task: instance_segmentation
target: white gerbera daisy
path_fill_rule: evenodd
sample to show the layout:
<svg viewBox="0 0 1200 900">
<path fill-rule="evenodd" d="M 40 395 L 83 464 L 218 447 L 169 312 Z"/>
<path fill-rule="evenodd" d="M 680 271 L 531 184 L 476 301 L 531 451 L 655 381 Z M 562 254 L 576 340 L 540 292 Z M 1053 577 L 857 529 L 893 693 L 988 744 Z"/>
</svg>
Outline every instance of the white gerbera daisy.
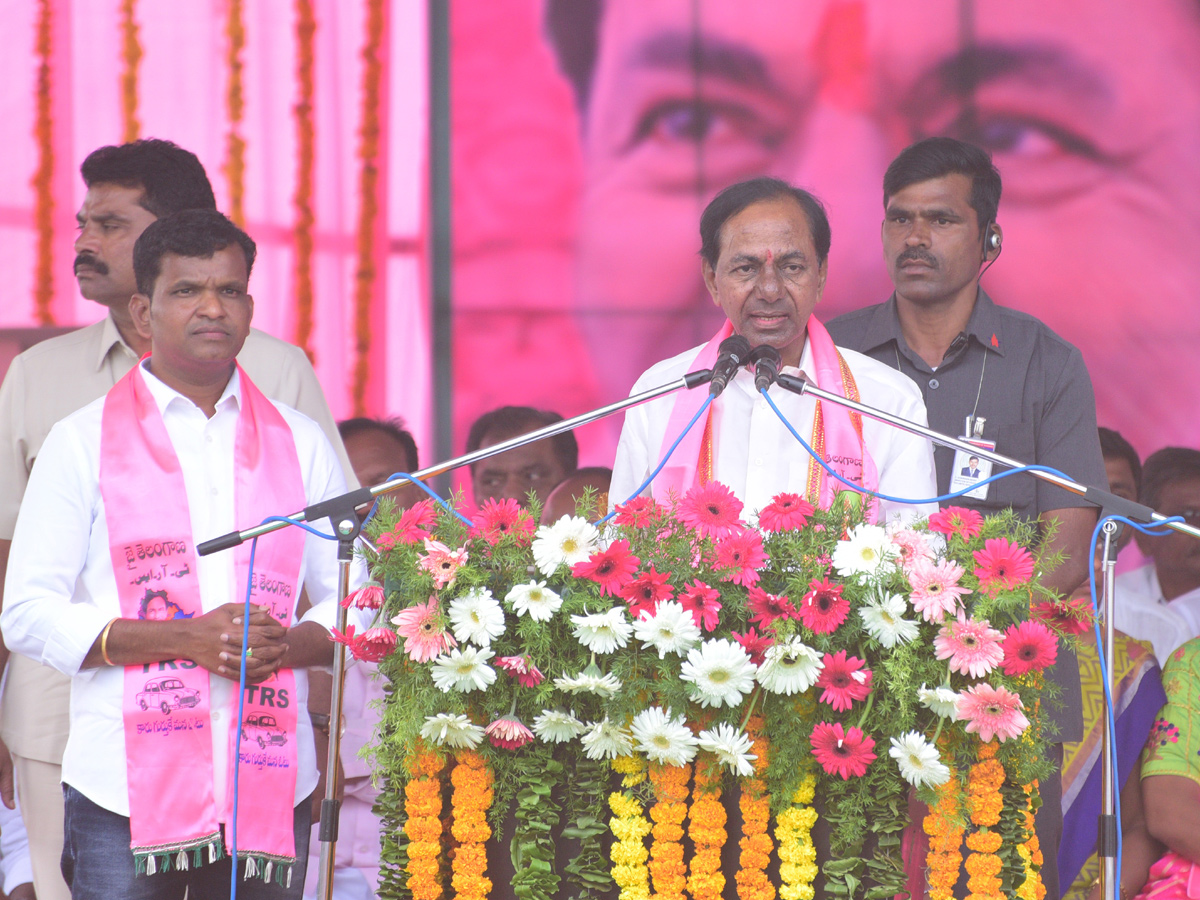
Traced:
<svg viewBox="0 0 1200 900">
<path fill-rule="evenodd" d="M 538 527 L 531 549 L 538 569 L 546 576 L 552 575 L 560 565 L 572 566 L 576 563 L 586 561 L 598 547 L 600 536 L 598 530 L 585 519 L 578 516 L 565 516 L 555 523 Z"/>
<path fill-rule="evenodd" d="M 866 605 L 858 610 L 868 634 L 886 648 L 891 649 L 897 645 L 910 642 L 918 637 L 919 631 L 918 624 L 903 617 L 909 606 L 900 594 L 894 594 Z"/>
<path fill-rule="evenodd" d="M 697 740 L 685 723 L 683 716 L 673 717 L 670 710 L 665 711 L 660 707 L 651 707 L 635 716 L 630 726 L 637 748 L 653 761 L 672 766 L 681 766 L 693 759 L 697 751 Z"/>
<path fill-rule="evenodd" d="M 930 689 L 924 683 L 917 692 L 919 702 L 925 707 L 941 718 L 947 718 L 951 721 L 958 721 L 957 706 L 958 694 L 948 686 L 944 685 Z"/>
<path fill-rule="evenodd" d="M 681 679 L 692 684 L 691 697 L 705 707 L 726 705 L 736 706 L 741 703 L 744 695 L 753 689 L 756 667 L 741 645 L 726 639 L 704 641 L 700 647 L 690 650 L 686 660 L 681 667 Z"/>
<path fill-rule="evenodd" d="M 633 624 L 633 635 L 643 643 L 643 647 L 657 649 L 661 660 L 669 652 L 681 656 L 700 642 L 701 633 L 692 616 L 679 602 L 671 600 L 660 602 L 654 614 L 648 618 L 639 618 Z"/>
<path fill-rule="evenodd" d="M 453 634 L 460 643 L 471 642 L 481 647 L 488 648 L 493 638 L 498 637 L 505 632 L 504 611 L 487 588 L 473 588 L 464 595 L 453 600 L 448 604 L 447 613 Z"/>
<path fill-rule="evenodd" d="M 936 786 L 946 783 L 950 777 L 950 772 L 947 766 L 942 763 L 937 749 L 925 739 L 923 735 L 915 731 L 910 731 L 897 738 L 891 737 L 889 755 L 896 760 L 902 777 L 913 786 Z"/>
<path fill-rule="evenodd" d="M 571 713 L 559 710 L 546 710 L 535 718 L 533 724 L 533 731 L 543 742 L 552 743 L 563 743 L 573 739 L 583 732 L 585 725 Z"/>
<path fill-rule="evenodd" d="M 571 694 L 590 693 L 606 699 L 616 695 L 621 689 L 622 683 L 616 676 L 610 673 L 601 674 L 598 668 L 590 666 L 575 676 L 562 676 L 555 679 L 554 684 L 558 689 Z"/>
<path fill-rule="evenodd" d="M 589 759 L 613 759 L 619 756 L 629 755 L 633 748 L 632 739 L 627 729 L 620 728 L 606 717 L 600 722 L 590 723 L 580 740 Z"/>
<path fill-rule="evenodd" d="M 436 715 L 427 717 L 420 731 L 421 737 L 440 746 L 447 746 L 453 749 L 474 749 L 484 738 L 484 729 L 480 726 L 473 724 L 466 715 L 442 713 Z"/>
<path fill-rule="evenodd" d="M 625 647 L 633 630 L 632 626 L 627 620 L 625 610 L 620 607 L 614 607 L 605 612 L 580 616 L 576 615 L 571 616 L 574 635 L 584 647 L 593 652 L 603 654 L 611 653 L 616 649 Z"/>
<path fill-rule="evenodd" d="M 821 654 L 803 643 L 799 637 L 794 636 L 785 642 L 773 645 L 766 650 L 763 663 L 757 668 L 757 680 L 765 690 L 788 695 L 805 692 L 814 685 L 824 666 Z"/>
<path fill-rule="evenodd" d="M 832 556 L 832 564 L 838 573 L 844 577 L 877 574 L 892 564 L 898 554 L 897 549 L 888 536 L 886 530 L 882 527 L 866 523 L 862 523 L 851 530 L 849 538 L 840 542 L 835 546 Z"/>
<path fill-rule="evenodd" d="M 455 690 L 465 692 L 476 690 L 484 690 L 497 679 L 495 670 L 486 664 L 493 656 L 491 649 L 478 649 L 469 645 L 464 645 L 438 657 L 434 660 L 431 673 L 436 686 L 444 692 Z"/>
<path fill-rule="evenodd" d="M 507 594 L 505 599 L 512 607 L 518 616 L 528 615 L 533 621 L 548 622 L 561 607 L 563 601 L 558 594 L 546 587 L 546 582 L 531 581 L 527 583 L 514 586 Z"/>
<path fill-rule="evenodd" d="M 698 743 L 699 748 L 715 755 L 719 763 L 725 766 L 734 774 L 741 777 L 748 777 L 754 774 L 753 761 L 757 758 L 756 754 L 750 753 L 752 742 L 746 734 L 727 723 L 720 723 L 715 728 L 700 731 Z"/>
</svg>

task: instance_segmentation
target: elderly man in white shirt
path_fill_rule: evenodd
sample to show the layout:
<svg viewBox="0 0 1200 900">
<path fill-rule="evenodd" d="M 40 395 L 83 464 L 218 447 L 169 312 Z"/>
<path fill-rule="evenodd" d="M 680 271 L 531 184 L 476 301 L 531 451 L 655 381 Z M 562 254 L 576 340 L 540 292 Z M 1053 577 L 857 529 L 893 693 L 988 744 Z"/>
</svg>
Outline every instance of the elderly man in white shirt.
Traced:
<svg viewBox="0 0 1200 900">
<path fill-rule="evenodd" d="M 768 344 L 780 352 L 784 373 L 803 373 L 820 386 L 923 425 L 928 421 L 920 391 L 907 377 L 860 353 L 835 347 L 813 313 L 825 283 L 831 231 L 822 205 L 811 195 L 774 178 L 758 178 L 726 188 L 708 206 L 701 217 L 702 271 L 709 292 L 730 321 L 711 343 L 654 365 L 637 380 L 634 393 L 674 380 L 712 356 L 717 340 L 735 331 L 754 346 Z M 741 368 L 712 406 L 710 422 L 698 422 L 699 463 L 696 442 L 679 446 L 670 464 L 684 474 L 663 480 L 680 493 L 707 477 L 728 485 L 750 511 L 760 510 L 780 491 L 806 494 L 817 504 L 842 487 L 815 468 L 810 458 L 755 389 L 753 372 Z M 818 402 L 773 388 L 770 395 L 792 426 L 842 474 L 879 492 L 904 499 L 929 499 L 937 495 L 932 446 L 927 440 L 866 417 L 852 416 L 826 402 L 816 423 Z M 609 503 L 626 502 L 653 470 L 667 447 L 678 435 L 680 394 L 670 394 L 627 411 L 614 466 Z M 879 519 L 911 518 L 936 512 L 937 505 L 879 501 Z"/>
<path fill-rule="evenodd" d="M 254 243 L 216 211 L 191 210 L 155 221 L 139 238 L 135 254 L 139 291 L 130 304 L 137 330 L 152 340 L 152 355 L 103 398 L 61 421 L 49 434 L 32 474 L 14 536 L 2 623 L 9 647 L 72 676 L 71 729 L 63 764 L 67 811 L 63 870 L 75 899 L 228 897 L 232 748 L 240 731 L 239 860 L 243 874 L 265 876 L 240 882 L 239 897 L 300 898 L 308 843 L 309 796 L 317 784 L 313 732 L 305 711 L 306 667 L 328 665 L 334 656 L 328 630 L 336 618 L 337 565 L 333 545 L 314 536 L 264 537 L 255 564 L 255 592 L 248 629 L 246 709 L 260 712 L 235 721 L 243 626 L 244 560 L 232 551 L 199 558 L 194 545 L 251 523 L 237 519 L 285 480 L 304 505 L 345 492 L 345 481 L 336 454 L 319 427 L 300 413 L 266 399 L 235 366 L 254 307 L 246 288 L 254 256 Z M 190 768 L 140 742 L 150 730 L 164 742 L 195 731 L 186 749 L 201 761 Z M 144 547 L 162 566 L 149 567 L 120 551 L 143 529 L 147 538 L 185 536 Z M 256 779 L 276 777 L 286 771 L 288 796 L 253 795 Z M 147 796 L 143 786 L 172 765 L 181 773 L 161 796 Z M 170 679 L 173 693 L 158 684 L 160 711 L 129 686 Z M 255 808 L 280 803 L 291 821 L 255 822 Z M 137 842 L 144 821 L 173 832 L 159 844 Z M 246 861 L 256 831 L 284 841 Z M 294 601 L 303 585 L 313 605 L 298 621 Z M 283 539 L 298 551 L 288 562 L 268 544 Z M 180 806 L 196 805 L 194 821 L 174 822 Z M 140 613 L 128 599 L 145 590 Z M 256 516 L 292 511 L 265 508 Z"/>
</svg>

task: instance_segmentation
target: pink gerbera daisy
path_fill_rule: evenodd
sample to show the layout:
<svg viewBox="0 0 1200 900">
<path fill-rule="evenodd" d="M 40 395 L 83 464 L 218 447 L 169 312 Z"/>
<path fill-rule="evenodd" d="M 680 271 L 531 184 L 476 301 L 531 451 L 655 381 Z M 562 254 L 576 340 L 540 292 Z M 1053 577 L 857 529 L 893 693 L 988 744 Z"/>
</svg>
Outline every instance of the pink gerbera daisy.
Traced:
<svg viewBox="0 0 1200 900">
<path fill-rule="evenodd" d="M 759 580 L 758 569 L 768 561 L 768 555 L 763 551 L 761 536 L 754 530 L 747 529 L 737 531 L 718 541 L 716 548 L 716 558 L 715 567 L 719 570 L 734 570 L 722 579 L 747 587 L 754 584 Z"/>
<path fill-rule="evenodd" d="M 468 560 L 468 553 L 464 547 L 452 551 L 447 545 L 427 537 L 424 542 L 426 553 L 418 558 L 418 567 L 433 576 L 435 587 L 440 589 L 454 584 L 458 569 Z"/>
<path fill-rule="evenodd" d="M 485 727 L 484 732 L 494 746 L 504 749 L 517 749 L 531 742 L 534 738 L 533 732 L 514 716 L 508 715 L 500 717 Z"/>
<path fill-rule="evenodd" d="M 771 503 L 759 512 L 759 528 L 770 532 L 803 528 L 814 511 L 814 507 L 809 502 L 799 495 L 791 493 L 780 493 L 773 498 Z"/>
<path fill-rule="evenodd" d="M 405 638 L 404 649 L 409 658 L 418 663 L 428 662 L 456 646 L 456 640 L 446 629 L 446 620 L 440 609 L 437 597 L 432 595 L 425 604 L 418 604 L 401 611 L 391 619 L 399 635 Z"/>
<path fill-rule="evenodd" d="M 389 549 L 398 544 L 413 544 L 421 542 L 429 537 L 428 527 L 436 521 L 433 500 L 422 500 L 402 512 L 396 523 L 390 531 L 380 535 L 376 542 L 381 549 Z"/>
<path fill-rule="evenodd" d="M 813 579 L 810 583 L 810 589 L 804 596 L 800 604 L 799 617 L 803 624 L 815 633 L 831 634 L 844 622 L 848 615 L 850 607 L 849 601 L 842 597 L 843 586 L 824 579 Z"/>
<path fill-rule="evenodd" d="M 544 680 L 544 675 L 530 660 L 528 656 L 503 656 L 495 658 L 495 665 L 502 670 L 507 672 L 514 677 L 521 687 L 535 687 Z"/>
<path fill-rule="evenodd" d="M 397 633 L 388 628 L 382 627 L 373 627 L 364 632 L 359 639 L 349 646 L 349 650 L 357 660 L 375 663 L 380 661 L 392 653 L 396 648 L 398 641 Z"/>
<path fill-rule="evenodd" d="M 854 657 L 847 658 L 846 651 L 842 650 L 834 654 L 826 653 L 823 658 L 823 668 L 815 684 L 823 690 L 820 700 L 828 704 L 836 711 L 843 712 L 850 709 L 854 701 L 862 701 L 872 692 L 872 672 L 864 667 L 864 661 Z"/>
<path fill-rule="evenodd" d="M 727 486 L 715 481 L 711 481 L 706 484 L 692 487 L 676 505 L 676 514 L 681 522 L 699 532 L 702 536 L 721 539 L 740 527 L 739 519 L 743 504 Z"/>
<path fill-rule="evenodd" d="M 1056 662 L 1057 656 L 1057 639 L 1042 622 L 1030 620 L 1011 626 L 1006 631 L 1002 646 L 1004 657 L 1001 667 L 1005 673 L 1011 676 L 1023 675 L 1031 671 L 1040 671 Z"/>
<path fill-rule="evenodd" d="M 980 683 L 960 692 L 955 709 L 959 719 L 966 722 L 966 731 L 976 733 L 984 743 L 989 742 L 996 736 L 1001 742 L 1020 736 L 1029 725 L 1029 721 L 1023 712 L 1020 697 L 1015 693 L 1003 687 L 996 688 L 986 683 Z"/>
<path fill-rule="evenodd" d="M 618 594 L 621 588 L 631 580 L 640 563 L 639 558 L 631 554 L 629 540 L 614 540 L 607 549 L 592 554 L 587 561 L 574 564 L 571 574 L 578 578 L 586 578 L 597 582 L 600 586 L 601 594 L 605 596 Z"/>
<path fill-rule="evenodd" d="M 983 516 L 978 512 L 972 509 L 950 506 L 931 515 L 928 520 L 930 530 L 947 535 L 957 535 L 967 542 L 980 533 L 983 522 Z"/>
<path fill-rule="evenodd" d="M 378 609 L 382 607 L 385 600 L 385 595 L 382 587 L 374 582 L 370 582 L 357 590 L 347 595 L 342 604 L 345 608 Z"/>
<path fill-rule="evenodd" d="M 1010 590 L 1032 577 L 1034 562 L 1032 555 L 1022 546 L 1005 538 L 994 538 L 985 541 L 984 549 L 974 552 L 976 567 L 973 573 L 981 580 L 980 591 L 994 597 L 1001 589 Z"/>
<path fill-rule="evenodd" d="M 652 564 L 648 569 L 624 585 L 619 592 L 620 596 L 625 599 L 630 608 L 631 615 L 635 618 L 645 618 L 653 615 L 658 605 L 662 601 L 671 599 L 674 595 L 674 589 L 667 583 L 670 573 L 658 573 Z"/>
<path fill-rule="evenodd" d="M 1034 615 L 1060 634 L 1081 634 L 1091 630 L 1093 626 L 1093 609 L 1090 599 L 1086 597 L 1077 597 L 1063 600 L 1045 601 L 1032 608 Z"/>
<path fill-rule="evenodd" d="M 992 628 L 987 620 L 968 619 L 961 611 L 956 619 L 948 621 L 942 626 L 934 640 L 935 655 L 939 659 L 949 659 L 950 671 L 979 678 L 984 676 L 1000 663 L 1004 655 L 1001 645 L 1002 634 Z"/>
<path fill-rule="evenodd" d="M 909 598 L 915 610 L 923 616 L 927 622 L 934 623 L 941 621 L 946 615 L 954 615 L 958 611 L 960 598 L 970 592 L 957 584 L 966 570 L 950 559 L 935 564 L 926 559 L 917 559 L 907 572 L 912 591 Z"/>
<path fill-rule="evenodd" d="M 813 754 L 826 773 L 839 776 L 846 781 L 851 777 L 862 777 L 876 757 L 873 751 L 875 744 L 873 739 L 863 733 L 860 728 L 852 726 L 846 731 L 841 723 L 831 723 L 822 722 L 815 727 L 810 738 Z"/>
<path fill-rule="evenodd" d="M 755 665 L 761 665 L 765 660 L 765 651 L 773 645 L 773 640 L 769 637 L 759 634 L 754 627 L 748 627 L 746 633 L 731 632 L 732 636 L 747 654 Z"/>
<path fill-rule="evenodd" d="M 520 544 L 530 539 L 535 529 L 535 524 L 530 514 L 513 498 L 507 498 L 503 500 L 489 499 L 485 501 L 472 518 L 474 523 L 470 533 L 472 537 L 480 537 L 490 545 L 496 545 L 507 536 L 513 536 Z"/>
<path fill-rule="evenodd" d="M 770 627 L 775 620 L 781 618 L 795 619 L 799 617 L 799 613 L 786 595 L 772 595 L 755 586 L 750 586 L 748 593 L 748 602 L 749 608 L 752 613 L 751 621 L 764 628 Z"/>
<path fill-rule="evenodd" d="M 692 585 L 685 588 L 679 595 L 678 599 L 684 609 L 690 612 L 697 627 L 702 627 L 704 631 L 711 632 L 716 629 L 719 623 L 719 615 L 722 605 L 719 601 L 720 595 L 717 590 L 696 579 Z"/>
<path fill-rule="evenodd" d="M 900 563 L 903 570 L 907 571 L 919 561 L 932 561 L 933 554 L 928 537 L 924 533 L 909 529 L 901 529 L 890 534 L 891 541 L 900 550 Z"/>
<path fill-rule="evenodd" d="M 616 504 L 615 509 L 614 524 L 636 528 L 641 528 L 650 524 L 651 520 L 661 514 L 662 509 L 652 497 L 644 496 L 638 496 L 623 504 Z"/>
</svg>

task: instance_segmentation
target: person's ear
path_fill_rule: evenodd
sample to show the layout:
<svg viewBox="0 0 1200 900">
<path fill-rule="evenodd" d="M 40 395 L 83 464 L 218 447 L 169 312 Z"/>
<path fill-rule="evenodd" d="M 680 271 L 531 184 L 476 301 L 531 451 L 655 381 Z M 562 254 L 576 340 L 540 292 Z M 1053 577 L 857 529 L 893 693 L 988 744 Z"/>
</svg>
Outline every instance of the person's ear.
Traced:
<svg viewBox="0 0 1200 900">
<path fill-rule="evenodd" d="M 715 305 L 720 306 L 716 282 L 716 275 L 714 267 L 705 257 L 701 259 L 702 277 Z"/>
<path fill-rule="evenodd" d="M 140 337 L 146 340 L 151 340 L 150 320 L 151 316 L 151 298 L 145 294 L 135 293 L 129 301 L 129 310 L 135 329 Z"/>
</svg>

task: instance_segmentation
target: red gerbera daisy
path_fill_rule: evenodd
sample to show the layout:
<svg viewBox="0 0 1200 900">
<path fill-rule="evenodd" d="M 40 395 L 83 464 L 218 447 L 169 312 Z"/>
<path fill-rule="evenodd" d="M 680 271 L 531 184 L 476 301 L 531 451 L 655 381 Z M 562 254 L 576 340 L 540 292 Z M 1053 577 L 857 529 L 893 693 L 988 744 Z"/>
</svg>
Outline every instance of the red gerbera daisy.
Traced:
<svg viewBox="0 0 1200 900">
<path fill-rule="evenodd" d="M 350 653 L 358 660 L 375 663 L 380 661 L 392 653 L 397 645 L 398 637 L 395 631 L 384 627 L 374 627 L 369 629 L 355 639 L 349 646 Z"/>
<path fill-rule="evenodd" d="M 1068 599 L 1042 602 L 1033 608 L 1034 615 L 1060 634 L 1081 634 L 1093 629 L 1093 616 L 1091 600 L 1086 597 L 1076 597 Z"/>
<path fill-rule="evenodd" d="M 983 516 L 978 512 L 971 509 L 951 506 L 941 510 L 930 516 L 928 521 L 930 530 L 947 535 L 959 535 L 964 541 L 968 541 L 980 533 L 983 522 Z"/>
<path fill-rule="evenodd" d="M 427 528 L 436 521 L 433 500 L 422 500 L 402 512 L 396 523 L 390 531 L 380 535 L 376 543 L 381 549 L 389 549 L 398 544 L 416 544 L 421 543 L 430 536 Z"/>
<path fill-rule="evenodd" d="M 1005 538 L 994 538 L 985 541 L 984 550 L 974 551 L 974 558 L 977 564 L 974 573 L 980 580 L 980 591 L 994 597 L 1001 589 L 1009 590 L 1026 581 L 1032 576 L 1034 565 L 1033 557 L 1024 547 Z"/>
<path fill-rule="evenodd" d="M 704 631 L 711 632 L 715 630 L 719 623 L 719 615 L 722 605 L 719 601 L 720 595 L 717 590 L 696 579 L 692 585 L 685 588 L 679 595 L 678 599 L 682 606 L 691 613 L 697 627 L 702 627 Z"/>
<path fill-rule="evenodd" d="M 769 560 L 763 549 L 761 536 L 754 530 L 747 529 L 737 531 L 718 541 L 716 548 L 716 561 L 715 565 L 718 570 L 734 570 L 722 579 L 747 587 L 756 583 L 760 579 L 757 570 Z"/>
<path fill-rule="evenodd" d="M 641 618 L 653 615 L 659 603 L 674 597 L 674 591 L 668 583 L 669 573 L 658 573 L 652 564 L 648 569 L 623 586 L 618 592 L 626 601 L 634 618 Z"/>
<path fill-rule="evenodd" d="M 385 596 L 383 588 L 375 582 L 368 582 L 366 585 L 348 594 L 342 602 L 344 608 L 377 609 L 382 607 L 385 601 Z"/>
<path fill-rule="evenodd" d="M 745 633 L 731 632 L 732 636 L 745 651 L 755 665 L 761 665 L 765 659 L 765 652 L 773 643 L 772 639 L 764 635 L 759 635 L 754 627 L 749 627 Z"/>
<path fill-rule="evenodd" d="M 781 618 L 795 619 L 799 617 L 797 610 L 786 595 L 772 595 L 755 586 L 750 586 L 748 593 L 748 602 L 752 614 L 751 621 L 756 623 L 764 629 L 770 627 L 775 620 Z"/>
<path fill-rule="evenodd" d="M 847 618 L 850 608 L 849 601 L 842 597 L 843 586 L 824 579 L 810 581 L 810 590 L 804 596 L 800 605 L 799 617 L 803 624 L 815 633 L 826 634 L 833 633 Z"/>
<path fill-rule="evenodd" d="M 828 723 L 822 722 L 815 727 L 810 739 L 813 754 L 824 770 L 831 775 L 838 775 L 845 780 L 865 775 L 868 766 L 877 758 L 873 751 L 876 742 L 853 725 L 846 731 L 841 723 Z"/>
<path fill-rule="evenodd" d="M 799 495 L 791 493 L 780 493 L 773 498 L 771 503 L 759 512 L 758 526 L 766 531 L 792 530 L 802 528 L 814 512 L 814 508 L 809 502 Z"/>
<path fill-rule="evenodd" d="M 470 533 L 472 537 L 480 537 L 490 545 L 497 545 L 505 536 L 512 535 L 520 542 L 528 541 L 536 527 L 531 515 L 519 505 L 515 499 L 508 498 L 503 500 L 487 499 L 473 516 L 473 526 Z"/>
<path fill-rule="evenodd" d="M 571 574 L 577 578 L 585 578 L 598 582 L 602 595 L 616 595 L 632 578 L 640 563 L 639 558 L 631 554 L 629 540 L 614 540 L 606 550 L 593 553 L 587 561 L 574 564 Z"/>
<path fill-rule="evenodd" d="M 727 486 L 715 481 L 711 481 L 706 484 L 692 487 L 676 505 L 676 514 L 681 522 L 697 531 L 703 536 L 718 539 L 723 538 L 740 527 L 739 519 L 743 504 Z"/>
<path fill-rule="evenodd" d="M 1007 628 L 1002 646 L 1004 655 L 1001 667 L 1005 673 L 1011 676 L 1023 675 L 1031 671 L 1040 671 L 1056 662 L 1057 656 L 1057 640 L 1045 625 L 1037 621 L 1025 621 Z"/>
<path fill-rule="evenodd" d="M 652 497 L 644 496 L 637 496 L 627 503 L 615 505 L 614 524 L 624 526 L 639 528 L 645 527 L 656 517 L 661 514 L 662 509 Z"/>
<path fill-rule="evenodd" d="M 845 649 L 833 654 L 826 653 L 823 658 L 823 668 L 815 685 L 823 689 L 820 700 L 827 703 L 835 710 L 841 712 L 849 710 L 854 702 L 864 700 L 872 691 L 872 672 L 864 667 L 864 661 L 854 657 L 847 658 Z"/>
</svg>

